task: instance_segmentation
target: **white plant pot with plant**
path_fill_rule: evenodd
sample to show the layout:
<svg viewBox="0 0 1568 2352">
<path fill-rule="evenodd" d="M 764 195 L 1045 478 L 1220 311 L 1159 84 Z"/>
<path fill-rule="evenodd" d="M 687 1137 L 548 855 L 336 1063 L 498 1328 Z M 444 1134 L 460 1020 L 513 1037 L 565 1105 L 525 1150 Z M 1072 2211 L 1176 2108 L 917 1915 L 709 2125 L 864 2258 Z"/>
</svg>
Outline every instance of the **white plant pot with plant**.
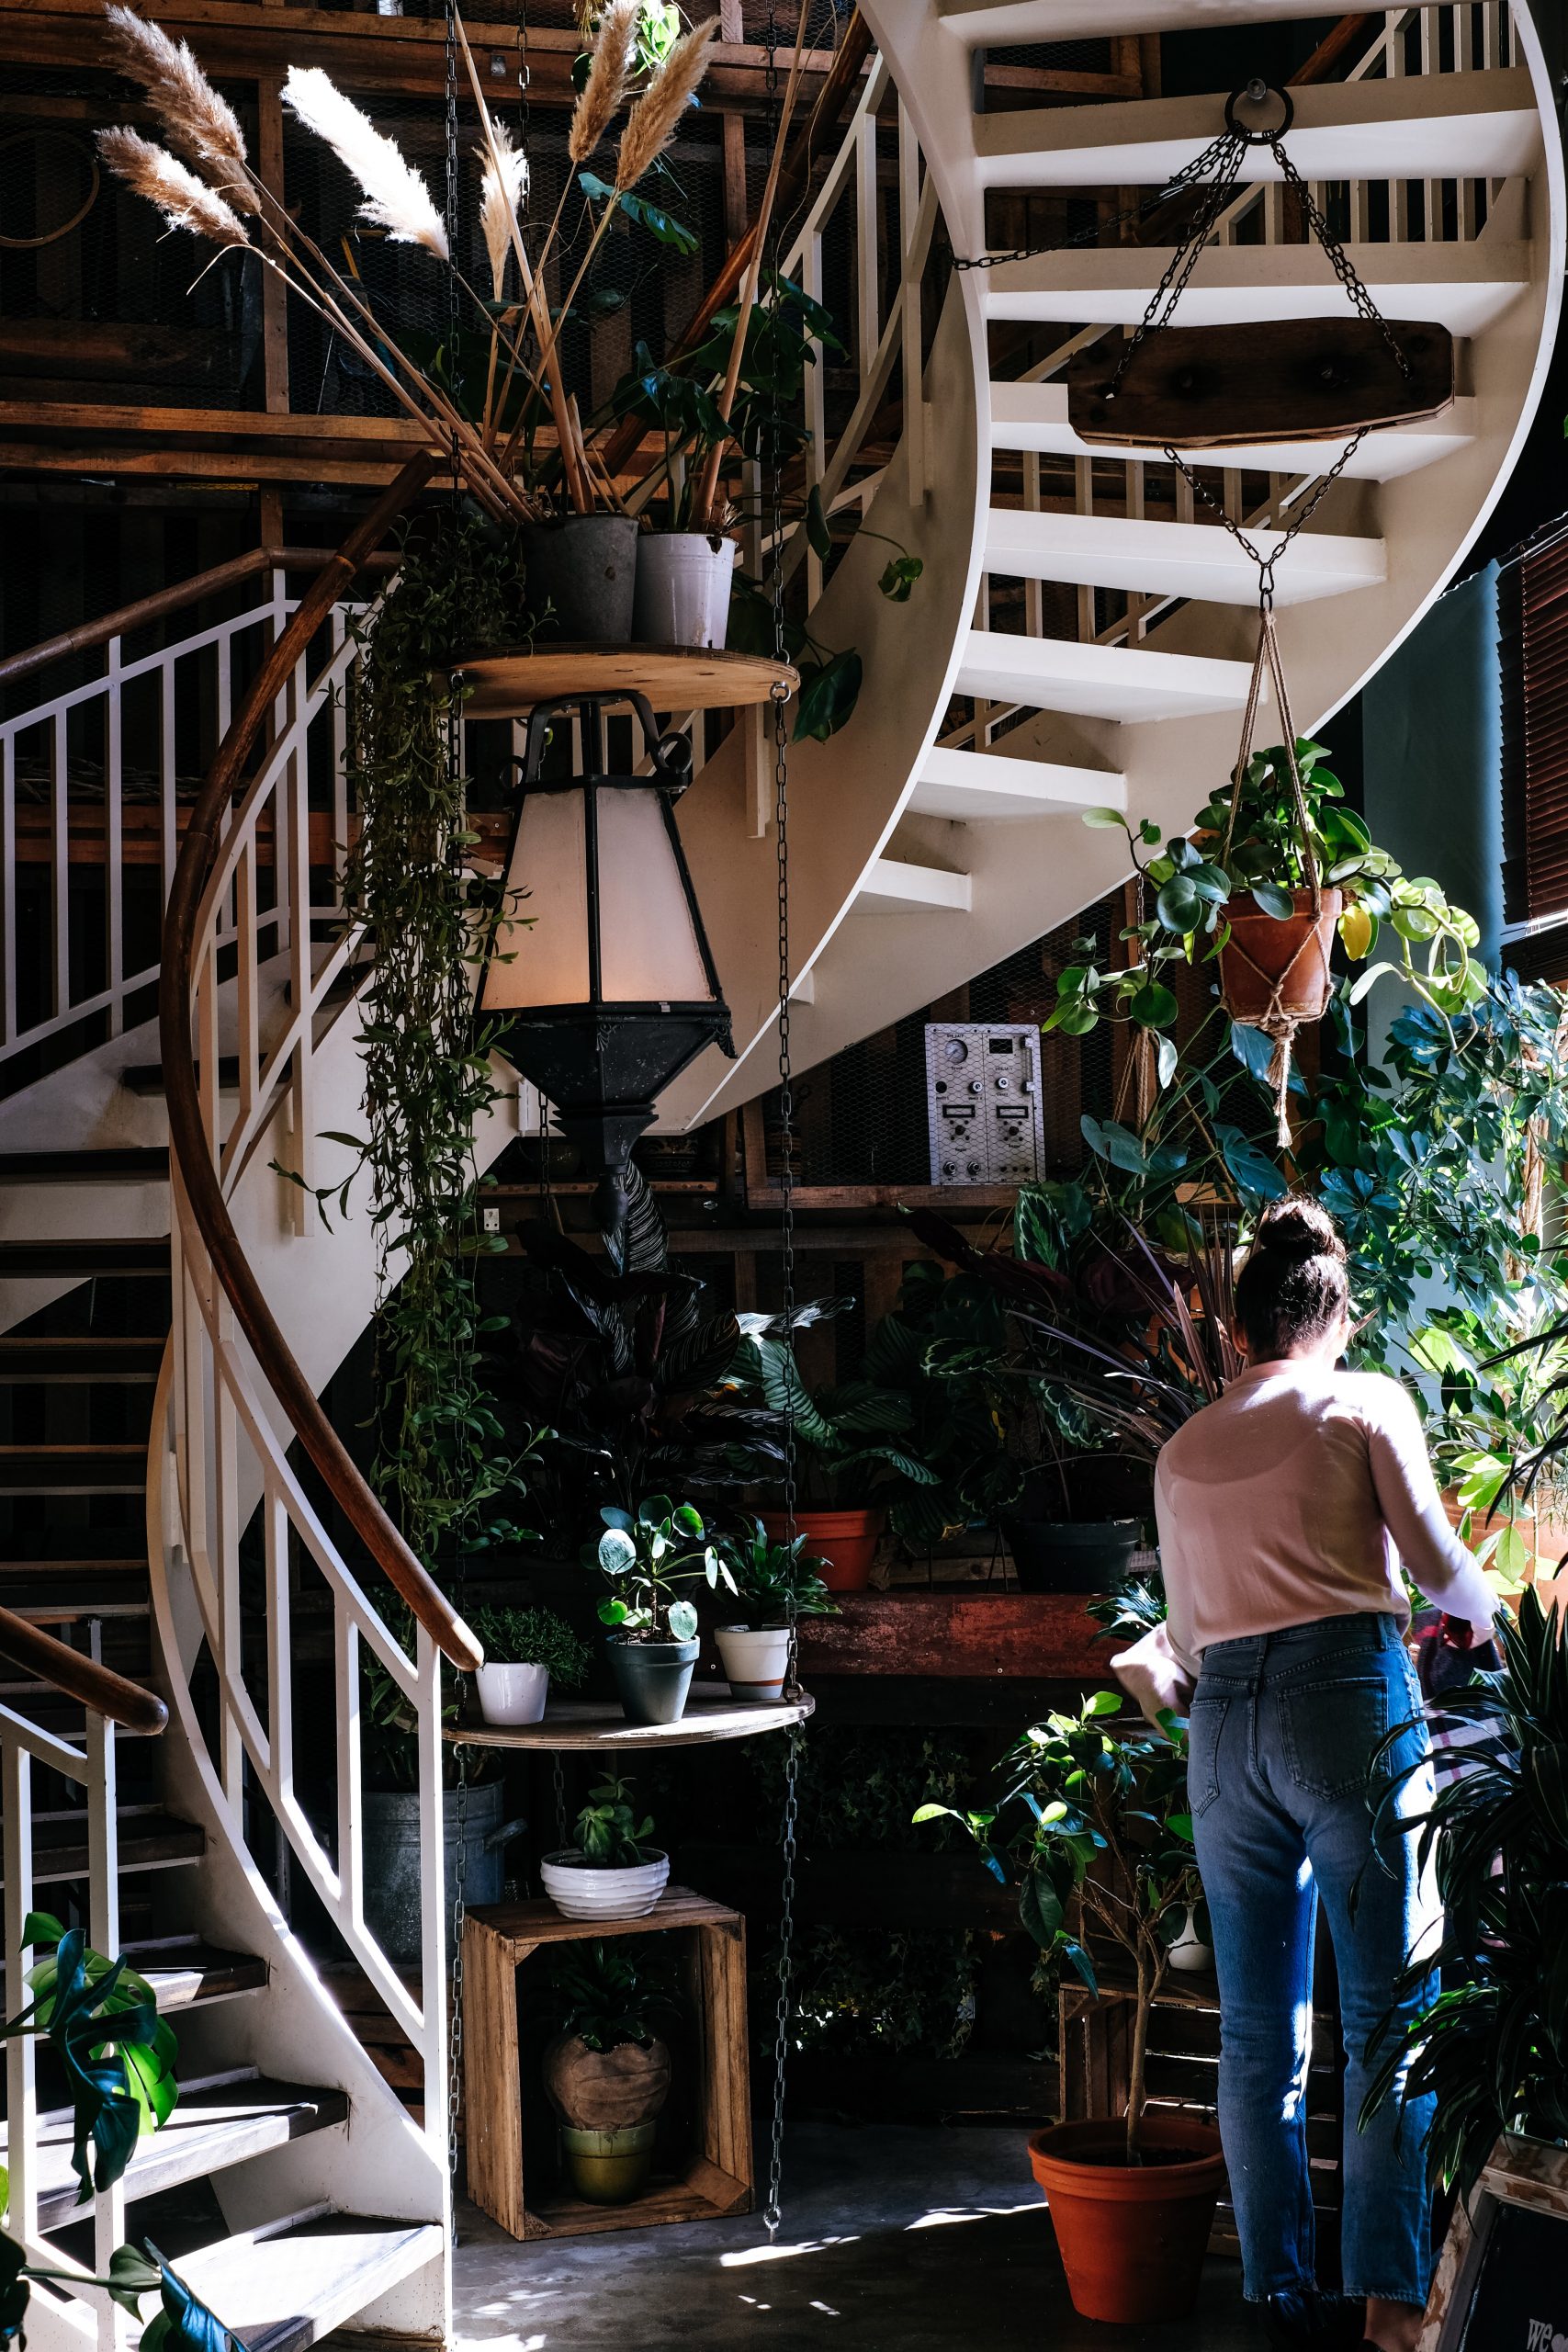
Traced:
<svg viewBox="0 0 1568 2352">
<path fill-rule="evenodd" d="M 717 1548 L 736 1590 L 754 1622 L 717 1628 L 716 1638 L 732 1696 L 745 1702 L 776 1702 L 783 1697 L 789 1664 L 793 1623 L 807 1616 L 839 1613 L 820 1573 L 824 1563 L 806 1555 L 807 1536 L 802 1534 L 786 1543 L 772 1540 L 761 1521 L 754 1519 L 749 1537 L 721 1539 Z"/>
<path fill-rule="evenodd" d="M 599 1606 L 599 1619 L 606 1626 L 609 1660 L 627 1721 L 648 1724 L 677 1722 L 682 1716 L 699 1649 L 697 1611 L 682 1589 L 703 1580 L 710 1590 L 735 1589 L 733 1577 L 714 1545 L 706 1540 L 704 1521 L 693 1506 L 655 1495 L 639 1504 L 635 1513 L 610 1505 L 602 1509 L 603 1533 L 581 1554 L 584 1566 L 599 1569 L 615 1589 Z"/>
<path fill-rule="evenodd" d="M 557 1612 L 545 1609 L 481 1608 L 471 1612 L 468 1623 L 486 1653 L 486 1662 L 475 1674 L 481 1713 L 486 1724 L 500 1727 L 531 1724 L 543 1719 L 551 1685 L 567 1690 L 579 1689 L 586 1676 L 591 1657 L 589 1646 Z"/>
<path fill-rule="evenodd" d="M 653 531 L 641 537 L 637 550 L 633 634 L 637 642 L 720 650 L 726 644 L 737 543 L 716 531 Z"/>
<path fill-rule="evenodd" d="M 653 1909 L 667 1883 L 670 1867 L 667 1852 L 648 1843 L 654 1826 L 650 1816 L 638 1823 L 630 1803 L 630 1782 L 615 1774 L 591 1791 L 575 1824 L 576 1845 L 544 1857 L 540 1866 L 545 1893 L 559 1912 L 570 1918 L 609 1921 L 644 1917 Z"/>
</svg>

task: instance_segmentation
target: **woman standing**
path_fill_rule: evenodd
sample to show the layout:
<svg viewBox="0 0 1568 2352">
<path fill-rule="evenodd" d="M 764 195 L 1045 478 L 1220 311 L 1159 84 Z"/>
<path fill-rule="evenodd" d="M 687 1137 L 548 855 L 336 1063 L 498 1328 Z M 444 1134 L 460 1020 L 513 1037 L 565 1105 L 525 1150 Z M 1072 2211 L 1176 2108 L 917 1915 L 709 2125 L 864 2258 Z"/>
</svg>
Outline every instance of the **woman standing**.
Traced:
<svg viewBox="0 0 1568 2352">
<path fill-rule="evenodd" d="M 1495 1607 L 1481 1567 L 1447 1524 L 1412 1399 L 1393 1379 L 1335 1369 L 1351 1329 L 1344 1244 L 1324 1209 L 1299 1198 L 1267 1211 L 1236 1284 L 1236 1317 L 1247 1369 L 1165 1446 L 1155 1488 L 1171 1648 L 1196 1682 L 1190 1706 L 1189 1785 L 1198 1861 L 1212 1921 L 1223 2018 L 1218 2110 L 1249 2297 L 1263 2303 L 1270 2339 L 1280 2346 L 1363 2342 L 1387 2352 L 1414 2352 L 1427 2290 L 1430 2253 L 1423 2145 L 1427 2103 L 1387 2102 L 1365 2132 L 1355 2127 L 1370 2076 L 1369 2048 L 1407 1957 L 1436 1931 L 1435 1900 L 1418 1873 L 1414 1838 L 1393 1827 L 1373 1845 L 1369 1785 L 1372 1758 L 1388 1731 L 1411 1720 L 1392 1764 L 1418 1764 L 1427 1748 L 1420 1694 L 1403 1639 L 1408 1611 L 1400 1564 L 1432 1600 L 1483 1637 Z M 1320 1899 L 1335 1945 L 1347 2056 L 1342 2236 L 1343 2303 L 1318 2294 L 1306 2132 L 1314 1942 Z M 1418 1815 L 1428 1774 L 1415 1772 L 1401 1809 Z"/>
</svg>

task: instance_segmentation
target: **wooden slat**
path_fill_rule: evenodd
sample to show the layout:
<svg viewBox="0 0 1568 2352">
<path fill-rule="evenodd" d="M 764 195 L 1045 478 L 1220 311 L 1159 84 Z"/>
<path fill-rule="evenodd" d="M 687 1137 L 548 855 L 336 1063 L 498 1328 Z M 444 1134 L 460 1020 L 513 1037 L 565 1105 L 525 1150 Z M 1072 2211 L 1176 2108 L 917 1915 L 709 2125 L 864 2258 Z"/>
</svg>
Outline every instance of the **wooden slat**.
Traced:
<svg viewBox="0 0 1568 2352">
<path fill-rule="evenodd" d="M 840 1596 L 840 1616 L 807 1620 L 800 1631 L 802 1673 L 888 1675 L 969 1678 L 1082 1679 L 1102 1684 L 1113 1680 L 1109 1662 L 1112 1648 L 1077 1595 L 907 1592 Z"/>
</svg>

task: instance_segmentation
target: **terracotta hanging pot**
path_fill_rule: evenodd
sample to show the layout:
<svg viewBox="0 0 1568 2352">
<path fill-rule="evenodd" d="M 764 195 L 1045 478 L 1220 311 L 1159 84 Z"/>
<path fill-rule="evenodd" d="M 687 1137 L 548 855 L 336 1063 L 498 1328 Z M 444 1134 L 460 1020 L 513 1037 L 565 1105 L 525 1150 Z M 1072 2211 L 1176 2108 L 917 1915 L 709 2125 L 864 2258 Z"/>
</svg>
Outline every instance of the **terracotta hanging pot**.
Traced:
<svg viewBox="0 0 1568 2352">
<path fill-rule="evenodd" d="M 1325 887 L 1320 891 L 1320 908 L 1314 916 L 1312 892 L 1304 888 L 1292 892 L 1293 912 L 1278 918 L 1259 908 L 1250 895 L 1226 900 L 1222 915 L 1231 933 L 1219 956 L 1222 997 L 1226 1010 L 1242 1025 L 1266 1026 L 1277 1016 L 1294 1023 L 1320 1021 L 1326 1008 L 1333 984 L 1330 963 L 1335 930 L 1344 901 L 1339 889 Z"/>
</svg>

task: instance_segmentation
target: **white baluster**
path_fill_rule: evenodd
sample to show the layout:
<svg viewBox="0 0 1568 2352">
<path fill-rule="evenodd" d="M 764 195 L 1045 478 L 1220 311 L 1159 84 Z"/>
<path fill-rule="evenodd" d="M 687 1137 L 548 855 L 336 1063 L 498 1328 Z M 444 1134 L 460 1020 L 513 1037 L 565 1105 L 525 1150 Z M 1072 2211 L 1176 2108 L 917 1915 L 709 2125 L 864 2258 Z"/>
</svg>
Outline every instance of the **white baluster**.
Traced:
<svg viewBox="0 0 1568 2352">
<path fill-rule="evenodd" d="M 4 1915 L 7 2009 L 15 2016 L 27 1998 L 22 1978 L 27 1954 L 22 1929 L 34 1901 L 31 1758 L 15 1734 L 0 1733 L 0 1846 L 4 1858 Z M 6 2162 L 9 2174 L 8 2231 L 26 2245 L 37 2241 L 38 2213 L 35 2155 L 38 2143 L 35 2046 L 30 2035 L 13 2038 L 6 2044 L 7 2095 Z"/>
<path fill-rule="evenodd" d="M 17 953 L 16 743 L 14 731 L 7 729 L 0 739 L 0 1018 L 3 1022 L 3 1042 L 8 1049 L 17 1037 Z"/>
<path fill-rule="evenodd" d="M 65 1013 L 71 1002 L 70 978 L 68 722 L 65 711 L 57 707 L 51 725 L 51 940 L 52 951 L 51 1009 L 57 1019 Z"/>
<path fill-rule="evenodd" d="M 105 880 L 109 1035 L 118 1035 L 123 1024 L 124 953 L 123 826 L 122 821 L 122 725 L 121 639 L 117 634 L 108 640 L 105 689 Z"/>
</svg>

